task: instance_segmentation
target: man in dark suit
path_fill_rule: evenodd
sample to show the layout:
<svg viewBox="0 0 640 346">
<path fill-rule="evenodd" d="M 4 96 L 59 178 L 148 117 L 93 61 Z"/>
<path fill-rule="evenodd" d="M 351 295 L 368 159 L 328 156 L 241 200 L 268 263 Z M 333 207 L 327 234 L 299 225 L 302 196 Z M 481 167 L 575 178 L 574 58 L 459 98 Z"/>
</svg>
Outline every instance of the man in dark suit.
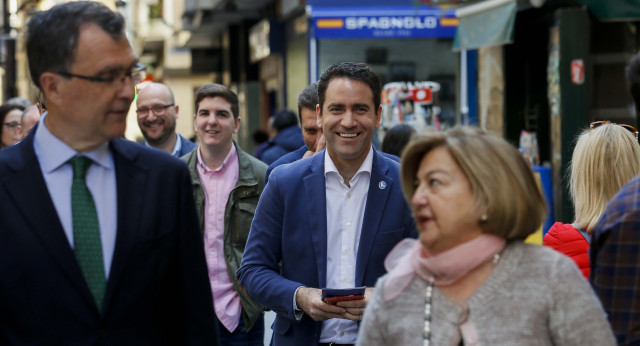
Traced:
<svg viewBox="0 0 640 346">
<path fill-rule="evenodd" d="M 177 159 L 122 139 L 140 65 L 125 35 L 124 18 L 97 2 L 69 2 L 36 14 L 29 20 L 26 41 L 31 79 L 45 95 L 48 111 L 33 130 L 21 143 L 0 152 L 0 344 L 23 345 L 181 345 L 215 345 L 218 341 L 203 251 L 187 168 Z"/>
<path fill-rule="evenodd" d="M 140 90 L 136 99 L 137 111 L 136 109 L 138 125 L 145 139 L 145 145 L 162 150 L 178 158 L 183 156 L 190 152 L 195 148 L 195 144 L 182 136 L 176 132 L 176 121 L 179 115 L 179 106 L 176 104 L 174 95 L 171 89 L 166 85 L 159 83 L 150 83 Z"/>
<path fill-rule="evenodd" d="M 319 104 L 316 110 L 326 141 L 326 150 L 309 158 L 275 168 L 271 174 L 258 204 L 240 268 L 237 273 L 249 296 L 277 313 L 273 328 L 273 341 L 275 345 L 310 345 L 355 344 L 358 324 L 377 279 L 385 273 L 383 262 L 389 251 L 403 238 L 417 236 L 414 222 L 401 190 L 398 163 L 377 152 L 371 144 L 372 133 L 380 124 L 380 81 L 367 64 L 341 63 L 330 67 L 323 73 L 318 85 Z M 321 288 L 352 288 L 359 286 L 367 286 L 364 299 L 328 304 L 321 299 Z"/>
</svg>

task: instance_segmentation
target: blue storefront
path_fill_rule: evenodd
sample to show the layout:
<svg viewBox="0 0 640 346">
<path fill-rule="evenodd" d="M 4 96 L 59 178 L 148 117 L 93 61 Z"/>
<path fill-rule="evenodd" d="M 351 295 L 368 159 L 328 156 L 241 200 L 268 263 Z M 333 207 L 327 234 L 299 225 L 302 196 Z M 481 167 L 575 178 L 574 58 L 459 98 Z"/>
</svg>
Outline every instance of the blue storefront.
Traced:
<svg viewBox="0 0 640 346">
<path fill-rule="evenodd" d="M 369 63 L 380 77 L 383 84 L 393 82 L 434 81 L 441 85 L 437 101 L 444 119 L 448 119 L 449 123 L 464 124 L 477 122 L 475 93 L 475 55 L 453 51 L 453 43 L 458 23 L 453 7 L 429 7 L 411 0 L 390 1 L 382 0 L 359 1 L 355 0 L 307 0 L 307 13 L 309 20 L 308 68 L 309 80 L 313 81 L 317 80 L 322 71 L 332 64 L 343 61 L 359 61 Z"/>
</svg>

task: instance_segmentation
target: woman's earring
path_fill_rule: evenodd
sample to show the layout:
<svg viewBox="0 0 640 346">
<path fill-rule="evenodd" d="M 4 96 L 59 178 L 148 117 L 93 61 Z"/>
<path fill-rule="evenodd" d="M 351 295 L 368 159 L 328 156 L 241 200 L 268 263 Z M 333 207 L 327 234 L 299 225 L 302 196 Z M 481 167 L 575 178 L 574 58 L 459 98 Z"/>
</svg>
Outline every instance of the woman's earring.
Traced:
<svg viewBox="0 0 640 346">
<path fill-rule="evenodd" d="M 482 222 L 486 222 L 488 220 L 488 216 L 486 214 L 482 214 L 481 216 L 481 220 Z"/>
</svg>

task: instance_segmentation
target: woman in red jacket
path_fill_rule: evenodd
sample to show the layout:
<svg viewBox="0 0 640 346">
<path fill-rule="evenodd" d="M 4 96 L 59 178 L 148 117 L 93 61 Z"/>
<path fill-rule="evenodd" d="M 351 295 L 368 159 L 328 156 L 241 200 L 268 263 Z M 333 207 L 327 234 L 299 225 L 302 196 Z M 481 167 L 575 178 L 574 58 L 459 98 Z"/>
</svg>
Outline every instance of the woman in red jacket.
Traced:
<svg viewBox="0 0 640 346">
<path fill-rule="evenodd" d="M 570 170 L 570 192 L 575 211 L 575 221 L 571 224 L 555 223 L 544 237 L 543 244 L 549 246 L 573 259 L 585 277 L 589 278 L 590 267 L 588 250 L 590 245 L 591 227 L 595 225 L 600 218 L 609 200 L 617 193 L 619 189 L 640 172 L 640 146 L 638 142 L 638 131 L 630 125 L 617 124 L 606 121 L 592 122 L 589 129 L 581 133 L 574 148 Z"/>
</svg>

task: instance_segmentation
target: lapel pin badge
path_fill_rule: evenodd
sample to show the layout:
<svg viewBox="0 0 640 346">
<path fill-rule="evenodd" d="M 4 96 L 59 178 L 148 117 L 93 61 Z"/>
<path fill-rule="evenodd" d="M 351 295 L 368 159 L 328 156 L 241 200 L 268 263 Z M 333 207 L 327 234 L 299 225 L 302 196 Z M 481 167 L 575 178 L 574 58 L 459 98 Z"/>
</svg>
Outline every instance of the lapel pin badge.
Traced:
<svg viewBox="0 0 640 346">
<path fill-rule="evenodd" d="M 378 185 L 379 189 L 383 190 L 386 189 L 387 185 L 388 184 L 384 181 L 380 181 Z"/>
</svg>

